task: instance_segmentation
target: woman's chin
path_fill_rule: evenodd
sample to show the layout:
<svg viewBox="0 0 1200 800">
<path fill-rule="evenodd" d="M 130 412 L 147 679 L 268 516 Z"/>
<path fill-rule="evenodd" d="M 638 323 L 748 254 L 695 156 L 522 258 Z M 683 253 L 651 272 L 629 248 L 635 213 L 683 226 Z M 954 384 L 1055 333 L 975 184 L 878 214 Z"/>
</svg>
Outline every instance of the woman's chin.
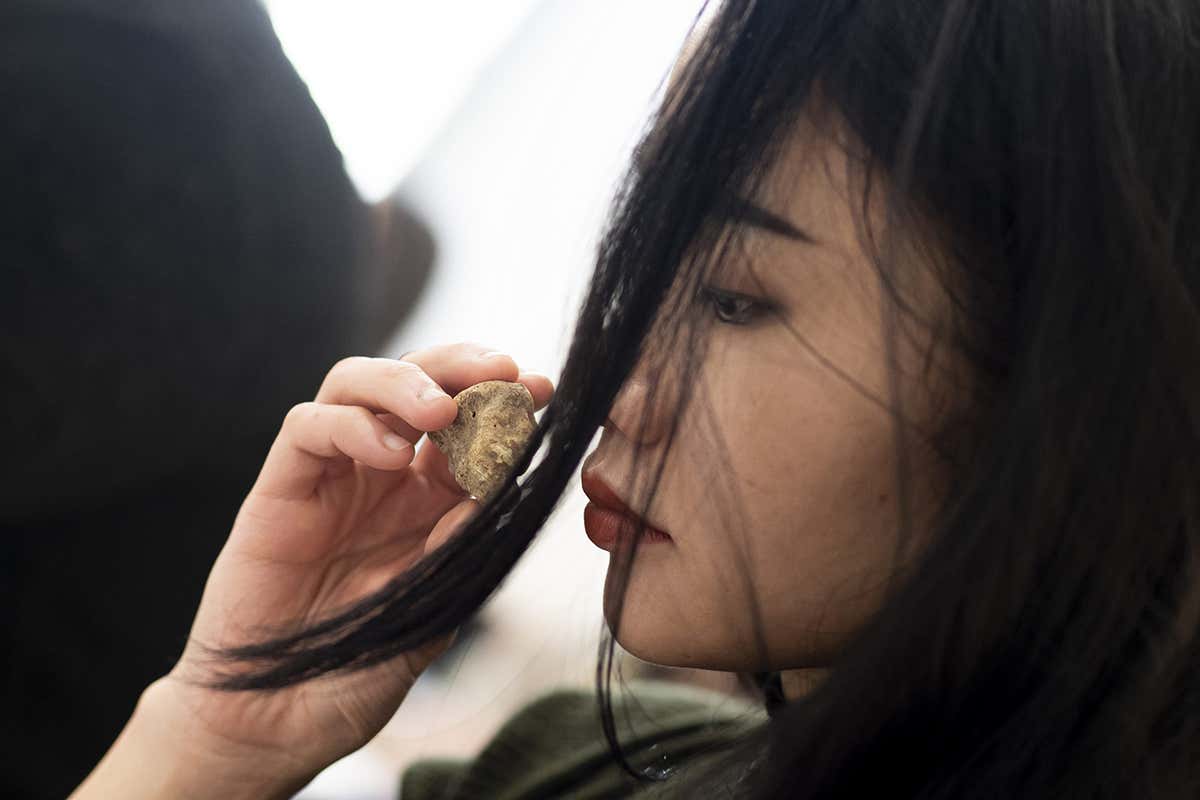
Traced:
<svg viewBox="0 0 1200 800">
<path fill-rule="evenodd" d="M 616 641 L 622 650 L 640 660 L 660 667 L 714 670 L 735 670 L 738 666 L 723 666 L 721 658 L 710 658 L 708 654 L 694 650 L 694 642 L 683 641 L 689 637 L 681 637 L 682 631 L 676 631 L 674 636 L 662 630 L 628 623 L 628 616 L 624 625 L 617 629 Z M 607 615 L 609 630 L 613 630 L 612 620 Z"/>
</svg>

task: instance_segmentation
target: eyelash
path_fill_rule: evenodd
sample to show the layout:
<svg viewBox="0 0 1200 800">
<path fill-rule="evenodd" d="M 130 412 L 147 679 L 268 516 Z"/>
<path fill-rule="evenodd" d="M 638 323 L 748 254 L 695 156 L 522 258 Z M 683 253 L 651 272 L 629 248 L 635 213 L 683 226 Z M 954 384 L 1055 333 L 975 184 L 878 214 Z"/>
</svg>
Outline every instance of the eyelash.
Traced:
<svg viewBox="0 0 1200 800">
<path fill-rule="evenodd" d="M 716 289 L 709 286 L 703 286 L 700 291 L 702 301 L 707 303 L 713 312 L 714 316 L 723 324 L 737 326 L 746 326 L 756 321 L 761 317 L 772 311 L 772 306 L 768 303 L 743 295 Z M 731 312 L 722 310 L 721 303 L 735 304 L 735 310 Z"/>
</svg>

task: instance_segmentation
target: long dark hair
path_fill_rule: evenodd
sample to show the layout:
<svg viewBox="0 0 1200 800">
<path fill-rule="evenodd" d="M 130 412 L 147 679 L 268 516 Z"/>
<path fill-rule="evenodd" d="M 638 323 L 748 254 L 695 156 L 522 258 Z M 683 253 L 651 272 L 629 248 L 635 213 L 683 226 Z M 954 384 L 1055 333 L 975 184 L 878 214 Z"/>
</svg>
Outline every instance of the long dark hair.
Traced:
<svg viewBox="0 0 1200 800">
<path fill-rule="evenodd" d="M 886 603 L 844 648 L 826 681 L 783 707 L 725 761 L 755 767 L 729 772 L 753 796 L 867 796 L 880 785 L 895 797 L 1200 797 L 1200 317 L 1198 313 L 1200 4 L 1189 0 L 925 0 L 727 0 L 669 88 L 615 205 L 559 387 L 506 491 L 484 507 L 463 535 L 342 615 L 290 635 L 228 653 L 257 667 L 221 684 L 236 689 L 280 687 L 334 670 L 362 668 L 445 634 L 471 616 L 504 579 L 551 512 L 623 383 L 642 357 L 687 364 L 704 350 L 688 288 L 720 260 L 719 234 L 733 198 L 751 191 L 804 108 L 835 111 L 872 187 L 886 191 L 890 211 L 876 259 L 883 287 L 903 284 L 889 244 L 892 226 L 925 223 L 947 260 L 941 276 L 957 313 L 937 342 L 966 357 L 973 374 L 962 390 L 968 409 L 928 435 L 953 467 L 947 495 L 920 562 L 893 585 Z M 890 336 L 919 313 L 891 290 L 884 319 Z M 900 445 L 913 433 L 893 384 L 889 403 Z M 898 462 L 901 509 L 911 493 L 902 446 Z M 611 661 L 604 658 L 597 679 L 602 700 Z"/>
</svg>

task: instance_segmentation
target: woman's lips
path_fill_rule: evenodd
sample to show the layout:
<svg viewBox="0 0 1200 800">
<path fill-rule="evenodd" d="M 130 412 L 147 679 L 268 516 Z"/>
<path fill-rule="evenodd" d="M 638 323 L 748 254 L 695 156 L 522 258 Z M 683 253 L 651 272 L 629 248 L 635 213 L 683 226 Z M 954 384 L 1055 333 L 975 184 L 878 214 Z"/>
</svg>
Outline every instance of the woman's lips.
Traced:
<svg viewBox="0 0 1200 800">
<path fill-rule="evenodd" d="M 642 529 L 641 542 L 671 542 L 671 537 L 665 532 L 651 526 L 631 511 L 620 497 L 601 479 L 593 473 L 583 472 L 582 479 L 584 492 L 591 501 L 584 509 L 584 526 L 588 536 L 599 548 L 612 552 L 619 537 L 632 535 Z"/>
<path fill-rule="evenodd" d="M 638 518 L 599 506 L 594 503 L 588 503 L 584 510 L 584 525 L 587 535 L 598 548 L 611 552 L 615 547 L 619 537 L 633 535 L 640 527 L 643 531 L 641 543 L 673 541 L 670 536 L 656 529 L 643 526 Z"/>
</svg>

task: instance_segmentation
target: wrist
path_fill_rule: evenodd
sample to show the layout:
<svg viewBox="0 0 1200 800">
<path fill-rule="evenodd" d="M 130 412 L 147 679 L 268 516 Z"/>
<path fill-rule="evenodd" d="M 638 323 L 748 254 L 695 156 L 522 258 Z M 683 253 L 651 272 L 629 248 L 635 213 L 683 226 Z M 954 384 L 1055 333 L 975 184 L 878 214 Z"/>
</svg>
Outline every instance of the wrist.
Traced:
<svg viewBox="0 0 1200 800">
<path fill-rule="evenodd" d="M 85 782 L 71 795 L 71 800 L 118 797 L 136 800 L 167 798 L 182 800 L 206 800 L 210 798 L 267 800 L 291 798 L 317 774 L 276 753 L 263 753 L 204 731 L 189 717 L 164 681 L 157 681 L 144 691 L 129 721 L 108 752 Z"/>
</svg>

